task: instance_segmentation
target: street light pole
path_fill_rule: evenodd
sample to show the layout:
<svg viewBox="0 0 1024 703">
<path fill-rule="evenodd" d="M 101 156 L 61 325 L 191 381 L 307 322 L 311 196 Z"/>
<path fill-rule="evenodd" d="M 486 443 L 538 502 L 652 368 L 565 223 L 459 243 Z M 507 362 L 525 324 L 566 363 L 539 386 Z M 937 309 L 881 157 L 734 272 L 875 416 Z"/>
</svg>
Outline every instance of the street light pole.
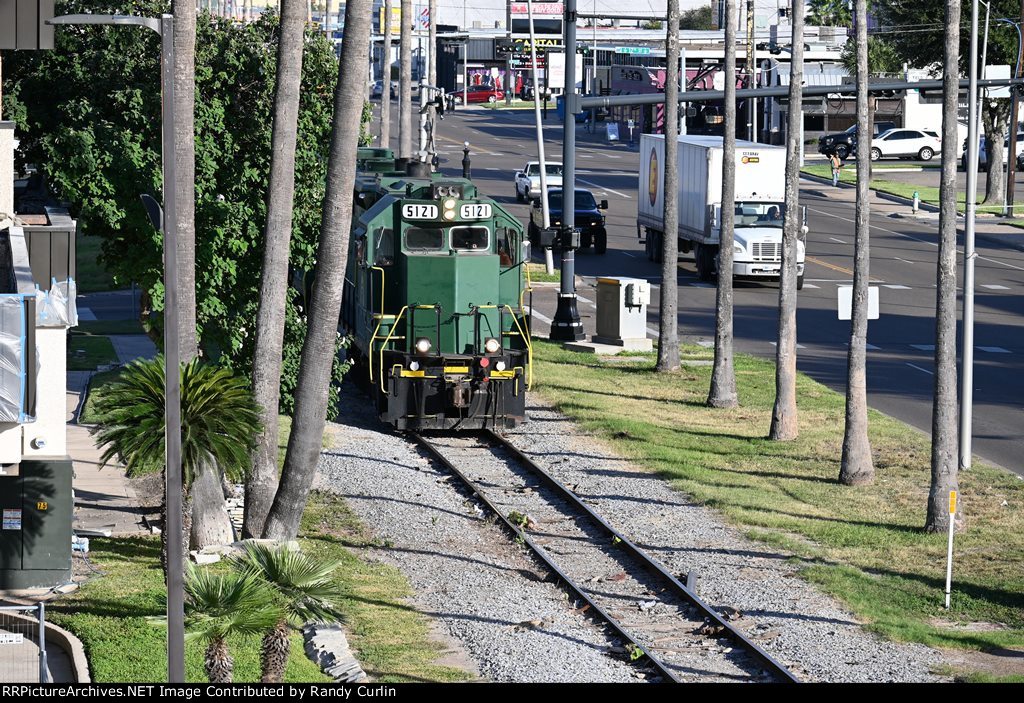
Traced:
<svg viewBox="0 0 1024 703">
<path fill-rule="evenodd" d="M 575 140 L 575 113 L 577 108 L 575 54 L 569 54 L 570 49 L 575 52 L 576 40 L 577 0 L 566 0 L 564 8 L 564 44 L 566 55 L 564 77 L 563 112 L 563 162 L 562 223 L 560 234 L 561 260 L 560 289 L 557 307 L 551 327 L 550 339 L 564 341 L 576 341 L 584 338 L 583 327 L 578 311 L 574 280 L 574 253 L 573 244 L 575 225 Z"/>
<path fill-rule="evenodd" d="M 167 625 L 168 683 L 184 683 L 184 572 L 182 538 L 182 489 L 180 391 L 180 370 L 177 241 L 177 208 L 175 200 L 174 80 L 173 16 L 168 14 L 155 18 L 115 15 L 78 14 L 55 17 L 47 23 L 55 25 L 131 25 L 145 27 L 161 36 L 162 140 L 162 145 L 164 277 L 165 301 L 164 322 L 165 400 L 166 519 L 167 571 Z"/>
</svg>

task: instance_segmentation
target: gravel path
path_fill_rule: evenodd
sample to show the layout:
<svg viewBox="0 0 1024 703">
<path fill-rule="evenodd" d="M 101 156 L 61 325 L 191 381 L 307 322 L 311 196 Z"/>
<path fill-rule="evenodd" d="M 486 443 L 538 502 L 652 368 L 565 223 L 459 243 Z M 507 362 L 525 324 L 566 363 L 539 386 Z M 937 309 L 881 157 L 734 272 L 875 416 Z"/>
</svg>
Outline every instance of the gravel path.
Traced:
<svg viewBox="0 0 1024 703">
<path fill-rule="evenodd" d="M 604 626 L 574 611 L 564 591 L 547 580 L 547 574 L 498 527 L 485 517 L 477 502 L 462 492 L 459 482 L 431 465 L 406 439 L 386 431 L 364 408 L 362 396 L 352 394 L 340 421 L 345 425 L 332 448 L 322 454 L 317 486 L 344 495 L 349 505 L 386 546 L 370 555 L 402 568 L 415 591 L 414 606 L 440 621 L 446 633 L 466 650 L 484 679 L 506 682 L 642 681 L 642 672 L 624 661 L 620 642 L 605 635 Z"/>
<path fill-rule="evenodd" d="M 497 527 L 484 517 L 477 502 L 464 493 L 459 482 L 428 463 L 408 441 L 384 429 L 366 409 L 364 398 L 348 386 L 336 445 L 322 454 L 317 486 L 341 494 L 365 523 L 387 546 L 371 555 L 401 567 L 416 593 L 413 605 L 434 618 L 465 649 L 484 678 L 499 681 L 639 681 L 644 674 L 622 660 L 621 643 L 605 634 L 604 627 L 574 611 L 564 591 L 547 581 L 547 574 Z M 510 439 L 565 484 L 570 486 L 612 524 L 679 574 L 697 571 L 699 595 L 718 609 L 729 606 L 744 613 L 736 624 L 803 679 L 814 681 L 938 681 L 928 670 L 942 662 L 939 653 L 924 646 L 887 643 L 864 631 L 837 602 L 795 576 L 798 568 L 772 547 L 747 540 L 709 509 L 694 505 L 664 482 L 636 469 L 595 440 L 574 430 L 570 421 L 535 402 L 528 409 L 529 422 L 509 435 Z"/>
</svg>

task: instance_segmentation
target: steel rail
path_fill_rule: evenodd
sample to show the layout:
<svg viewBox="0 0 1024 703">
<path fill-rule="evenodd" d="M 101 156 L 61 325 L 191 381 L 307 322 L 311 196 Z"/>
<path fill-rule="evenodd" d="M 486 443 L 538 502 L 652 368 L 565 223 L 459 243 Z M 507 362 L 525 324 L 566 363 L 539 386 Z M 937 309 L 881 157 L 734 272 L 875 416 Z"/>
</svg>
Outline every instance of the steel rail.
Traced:
<svg viewBox="0 0 1024 703">
<path fill-rule="evenodd" d="M 646 647 L 638 641 L 611 615 L 606 611 L 560 568 L 541 546 L 534 542 L 521 526 L 510 521 L 490 499 L 484 490 L 477 485 L 469 476 L 457 467 L 428 440 L 418 433 L 412 433 L 411 437 L 433 458 L 442 464 L 472 490 L 505 525 L 510 531 L 523 541 L 540 560 L 559 577 L 567 587 L 615 630 L 617 634 L 643 652 L 653 667 L 669 681 L 676 683 L 683 683 L 663 662 Z"/>
<path fill-rule="evenodd" d="M 608 535 L 618 540 L 619 547 L 624 548 L 650 572 L 668 581 L 673 592 L 696 607 L 706 617 L 729 633 L 733 641 L 762 663 L 774 675 L 784 682 L 798 683 L 799 679 L 782 664 L 725 619 L 695 593 L 684 585 L 659 562 L 646 553 L 589 507 L 573 492 L 539 466 L 519 449 L 502 436 L 487 429 L 483 435 L 507 451 L 539 477 L 562 498 L 584 512 L 604 529 Z"/>
</svg>

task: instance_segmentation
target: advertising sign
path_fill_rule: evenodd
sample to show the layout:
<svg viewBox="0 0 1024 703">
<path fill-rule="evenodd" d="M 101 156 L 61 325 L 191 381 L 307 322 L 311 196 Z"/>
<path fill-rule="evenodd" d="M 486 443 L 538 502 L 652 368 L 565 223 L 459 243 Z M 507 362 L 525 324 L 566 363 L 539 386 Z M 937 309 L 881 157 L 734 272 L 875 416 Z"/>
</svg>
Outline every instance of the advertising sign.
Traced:
<svg viewBox="0 0 1024 703">
<path fill-rule="evenodd" d="M 560 16 L 564 14 L 564 7 L 563 3 L 542 3 L 534 2 L 532 9 L 534 17 L 541 15 L 549 16 L 554 15 Z M 522 2 L 512 2 L 510 5 L 510 13 L 514 16 L 520 15 L 525 16 L 529 15 L 528 3 Z"/>
</svg>

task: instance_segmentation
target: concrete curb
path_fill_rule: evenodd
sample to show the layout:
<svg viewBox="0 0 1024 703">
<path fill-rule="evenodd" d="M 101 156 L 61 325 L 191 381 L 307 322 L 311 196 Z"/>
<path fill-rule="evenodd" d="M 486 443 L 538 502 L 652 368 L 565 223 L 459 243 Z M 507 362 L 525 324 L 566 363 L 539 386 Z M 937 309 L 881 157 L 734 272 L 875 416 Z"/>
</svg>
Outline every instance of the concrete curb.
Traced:
<svg viewBox="0 0 1024 703">
<path fill-rule="evenodd" d="M 45 639 L 47 643 L 57 646 L 67 654 L 70 662 L 75 683 L 92 683 L 83 643 L 72 633 L 50 622 L 45 622 Z M 29 624 L 37 624 L 37 619 L 7 612 L 6 617 L 22 620 Z"/>
</svg>

